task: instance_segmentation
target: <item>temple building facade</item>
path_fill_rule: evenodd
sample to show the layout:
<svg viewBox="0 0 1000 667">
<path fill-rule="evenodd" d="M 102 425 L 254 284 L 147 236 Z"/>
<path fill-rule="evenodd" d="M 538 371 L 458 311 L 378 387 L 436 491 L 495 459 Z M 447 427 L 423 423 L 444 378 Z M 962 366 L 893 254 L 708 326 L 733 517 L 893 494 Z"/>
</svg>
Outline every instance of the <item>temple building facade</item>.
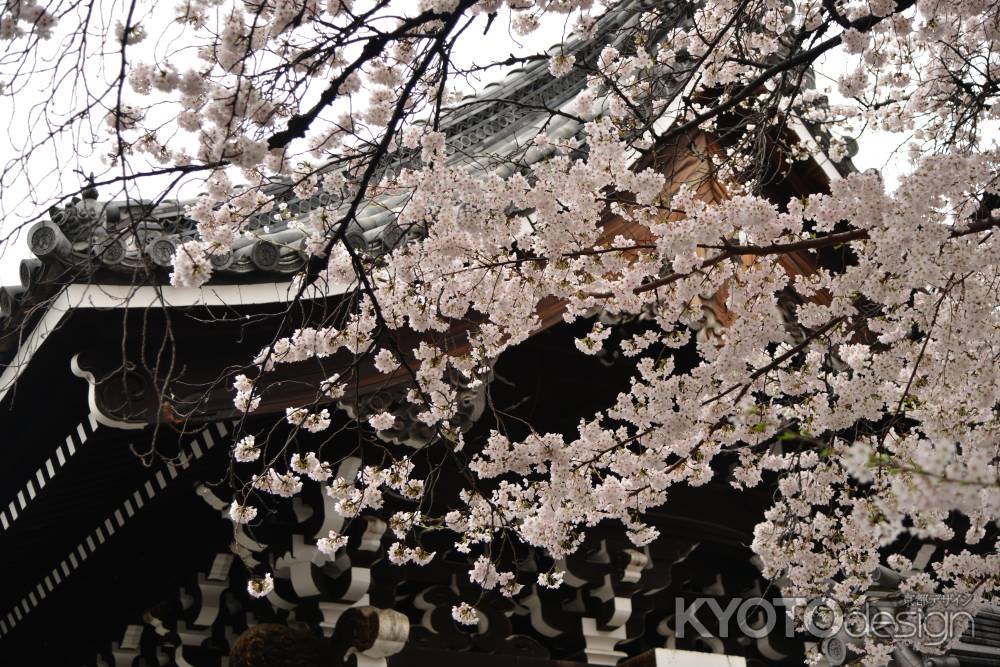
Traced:
<svg viewBox="0 0 1000 667">
<path fill-rule="evenodd" d="M 228 476 L 234 433 L 268 427 L 279 437 L 323 438 L 274 424 L 287 405 L 299 404 L 331 370 L 330 364 L 292 363 L 268 376 L 259 409 L 247 417 L 233 407 L 232 378 L 274 336 L 274 314 L 291 312 L 292 326 L 314 323 L 348 297 L 331 289 L 298 298 L 291 277 L 305 266 L 304 235 L 293 225 L 272 225 L 213 261 L 214 279 L 200 288 L 171 287 L 167 278 L 174 250 L 195 232 L 181 202 L 107 202 L 94 188 L 29 231 L 32 257 L 21 262 L 21 284 L 0 290 L 0 562 L 0 663 L 14 665 L 188 666 L 267 665 L 267 644 L 314 664 L 563 667 L 577 664 L 690 667 L 800 665 L 811 648 L 830 666 L 850 660 L 850 638 L 799 635 L 767 616 L 781 588 L 764 577 L 748 544 L 771 498 L 768 487 L 736 493 L 720 469 L 715 480 L 698 489 L 680 488 L 649 519 L 661 536 L 647 547 L 635 548 L 619 529 L 599 524 L 565 563 L 566 583 L 555 591 L 531 585 L 514 599 L 481 593 L 468 579 L 470 560 L 441 534 L 434 562 L 424 566 L 390 564 L 388 517 L 403 505 L 388 497 L 383 508 L 347 522 L 315 486 L 272 508 L 252 532 L 233 525 L 227 514 L 232 498 Z M 459 387 L 466 441 L 474 443 L 497 425 L 489 404 L 542 432 L 573 433 L 582 417 L 609 403 L 629 382 L 629 369 L 614 358 L 580 355 L 573 346 L 586 324 L 565 324 L 560 303 L 538 305 L 543 325 L 527 342 L 496 361 L 491 383 Z M 503 156 L 490 170 L 543 159 L 545 154 L 517 151 L 543 124 L 552 138 L 568 139 L 582 132 L 575 120 L 546 111 L 568 107 L 586 86 L 582 72 L 554 79 L 541 62 L 516 71 L 444 119 L 451 160 L 459 164 L 471 154 Z M 339 425 L 335 475 L 351 479 L 365 462 L 349 420 L 387 410 L 397 417 L 383 444 L 405 451 L 441 446 L 404 398 L 410 381 L 403 372 L 387 377 L 364 365 L 353 370 L 352 390 L 330 407 Z M 808 160 L 790 160 L 776 150 L 766 193 L 777 203 L 823 190 L 853 170 L 849 158 L 836 163 L 826 156 L 823 129 L 795 120 L 775 142 L 816 146 Z M 695 133 L 633 157 L 636 168 L 652 166 L 668 177 L 669 188 L 691 185 L 705 198 L 725 197 L 725 189 L 710 178 L 703 158 L 716 138 Z M 1000 614 L 984 612 L 949 657 L 898 652 L 897 665 L 1000 665 Z M 380 201 L 361 212 L 345 234 L 351 246 L 376 256 L 421 233 L 395 224 L 392 201 Z M 594 60 L 601 45 L 633 23 L 639 2 L 627 2 L 600 20 L 597 39 L 571 46 L 579 62 Z M 719 334 L 731 319 L 722 294 L 706 294 L 691 325 L 702 338 Z M 807 274 L 818 266 L 837 267 L 843 256 L 802 252 L 776 259 L 789 274 Z M 299 200 L 287 182 L 275 181 L 271 189 L 296 217 L 331 202 L 325 195 Z M 275 590 L 259 600 L 247 594 L 248 569 L 257 565 L 274 572 Z M 453 603 L 478 599 L 479 626 L 459 626 L 451 617 Z M 609 212 L 602 221 L 605 237 L 641 237 L 642 232 Z M 517 558 L 520 572 L 545 571 L 552 560 L 526 546 Z M 747 600 L 742 627 L 721 622 L 705 598 L 722 608 Z M 333 528 L 349 537 L 346 548 L 329 558 L 314 545 Z M 934 557 L 933 546 L 914 544 L 911 555 L 917 568 Z M 642 331 L 647 322 L 616 321 L 622 336 Z M 788 334 L 794 338 L 796 294 L 788 292 Z M 676 352 L 678 365 L 698 361 L 692 344 Z M 443 490 L 460 473 L 444 463 L 439 473 Z M 904 573 L 883 573 L 887 600 Z M 385 169 L 397 169 L 409 159 L 403 151 Z M 448 339 L 461 346 L 458 324 Z"/>
</svg>

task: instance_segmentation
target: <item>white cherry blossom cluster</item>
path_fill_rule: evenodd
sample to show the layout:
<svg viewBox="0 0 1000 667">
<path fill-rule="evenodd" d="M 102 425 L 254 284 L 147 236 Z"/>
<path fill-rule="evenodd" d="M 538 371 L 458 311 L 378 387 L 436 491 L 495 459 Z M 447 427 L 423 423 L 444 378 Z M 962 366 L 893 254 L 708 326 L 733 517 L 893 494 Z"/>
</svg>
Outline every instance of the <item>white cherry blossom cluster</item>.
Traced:
<svg viewBox="0 0 1000 667">
<path fill-rule="evenodd" d="M 257 470 L 228 511 L 238 525 L 257 520 L 247 498 L 294 497 L 307 479 L 321 484 L 347 519 L 384 507 L 386 493 L 418 504 L 392 516 L 391 562 L 424 564 L 435 556 L 410 539 L 429 528 L 453 531 L 458 552 L 477 555 L 469 577 L 483 588 L 516 596 L 522 584 L 491 559 L 489 546 L 511 536 L 557 561 L 579 549 L 592 525 L 611 520 L 639 547 L 657 539 L 646 512 L 670 501 L 673 486 L 702 486 L 735 463 L 724 481 L 740 489 L 773 483 L 776 499 L 756 529 L 753 547 L 766 571 L 796 596 L 831 596 L 848 608 L 866 599 L 875 569 L 887 563 L 905 573 L 908 591 L 968 593 L 971 607 L 996 598 L 1000 585 L 994 545 L 1000 517 L 1000 239 L 1000 152 L 983 136 L 1000 121 L 1000 4 L 978 0 L 750 0 L 704 0 L 678 19 L 663 2 L 644 7 L 609 43 L 582 50 L 571 40 L 539 56 L 541 75 L 580 83 L 576 97 L 537 127 L 525 127 L 512 154 L 461 152 L 438 123 L 451 104 L 463 105 L 452 84 L 469 75 L 443 59 L 461 19 L 507 12 L 514 33 L 529 36 L 553 13 L 567 20 L 575 39 L 597 39 L 600 22 L 592 0 L 432 0 L 394 5 L 392 14 L 363 14 L 352 2 L 183 0 L 176 17 L 196 64 L 171 56 L 126 58 L 125 100 L 107 115 L 111 164 L 136 161 L 203 171 L 205 192 L 184 211 L 195 227 L 175 248 L 171 284 L 198 288 L 213 278 L 214 265 L 259 240 L 287 245 L 278 229 L 305 235 L 288 248 L 309 260 L 293 289 L 317 289 L 344 306 L 325 321 L 283 328 L 234 381 L 234 408 L 254 414 L 269 374 L 286 364 L 317 360 L 338 370 L 315 386 L 315 401 L 283 406 L 288 427 L 329 435 L 336 406 L 359 402 L 351 383 L 359 367 L 408 384 L 401 409 L 353 413 L 371 443 L 395 438 L 403 411 L 435 433 L 471 477 L 444 516 L 432 516 L 423 501 L 429 490 L 408 459 L 367 464 L 346 480 L 315 452 L 292 453 L 247 436 L 234 443 L 234 460 Z M 583 415 L 574 432 L 508 437 L 501 428 L 470 446 L 458 432 L 464 407 L 459 389 L 488 383 L 493 363 L 537 333 L 550 306 L 564 322 L 592 321 L 575 350 L 630 365 L 631 383 L 596 413 Z M 790 164 L 818 156 L 845 167 L 854 137 L 868 129 L 897 133 L 911 160 L 894 192 L 873 172 L 833 179 L 827 192 L 776 203 L 762 194 L 779 175 L 768 173 L 773 148 Z M 19 0 L 0 14 L 0 40 L 50 36 L 56 19 L 37 3 Z M 379 254 L 348 244 L 363 210 L 390 213 L 404 240 Z M 907 538 L 950 545 L 925 572 L 912 572 L 895 549 Z M 153 40 L 149 22 L 112 28 L 108 41 L 129 55 Z M 834 84 L 842 100 L 833 102 L 808 68 L 825 54 L 848 63 Z M 886 664 L 892 644 L 871 639 L 863 647 L 867 664 Z M 476 624 L 476 608 L 465 602 L 452 609 L 457 623 Z M 344 546 L 344 537 L 333 533 L 316 544 L 328 556 Z M 274 590 L 269 574 L 248 584 L 254 596 Z M 290 195 L 320 203 L 299 214 L 284 200 Z M 559 586 L 562 572 L 540 573 L 537 585 Z M 835 251 L 843 260 L 835 267 L 815 254 Z M 697 349 L 696 364 L 679 363 L 683 350 Z M 619 337 L 635 319 L 649 326 Z M 448 337 L 462 323 L 459 344 Z M 168 106 L 177 118 L 161 124 Z"/>
<path fill-rule="evenodd" d="M 6 3 L 0 15 L 0 41 L 9 42 L 32 34 L 42 39 L 46 39 L 52 36 L 57 19 L 46 6 L 32 0 L 18 0 L 14 2 Z"/>
<path fill-rule="evenodd" d="M 332 556 L 347 544 L 347 537 L 338 533 L 337 531 L 331 530 L 326 537 L 320 538 L 317 542 L 317 548 L 323 553 L 328 556 Z"/>
<path fill-rule="evenodd" d="M 330 412 L 325 408 L 315 412 L 312 412 L 306 408 L 286 408 L 286 421 L 290 424 L 301 427 L 312 433 L 317 433 L 327 429 L 331 423 Z"/>
</svg>

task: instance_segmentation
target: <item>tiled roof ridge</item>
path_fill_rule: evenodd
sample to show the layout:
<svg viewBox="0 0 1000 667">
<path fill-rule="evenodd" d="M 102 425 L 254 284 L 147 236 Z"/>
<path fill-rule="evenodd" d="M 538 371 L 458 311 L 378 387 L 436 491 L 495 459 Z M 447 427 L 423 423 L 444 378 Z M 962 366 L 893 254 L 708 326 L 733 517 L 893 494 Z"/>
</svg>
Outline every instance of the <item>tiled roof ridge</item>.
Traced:
<svg viewBox="0 0 1000 667">
<path fill-rule="evenodd" d="M 143 270 L 149 263 L 167 270 L 176 247 L 194 236 L 194 223 L 183 215 L 184 202 L 166 202 L 150 210 L 148 202 L 99 202 L 94 192 L 64 209 L 52 208 L 49 220 L 38 223 L 28 232 L 30 249 L 45 262 L 77 267 L 79 276 L 88 278 L 95 271 L 105 268 L 129 274 Z M 543 120 L 551 121 L 552 114 L 539 108 L 561 109 L 586 87 L 587 72 L 579 68 L 558 79 L 548 74 L 546 60 L 538 60 L 508 73 L 501 81 L 487 85 L 481 94 L 467 97 L 442 117 L 441 129 L 448 135 L 449 163 L 468 165 L 472 171 L 488 171 L 467 156 L 506 158 L 525 152 L 525 133 L 535 133 Z M 268 211 L 252 215 L 249 227 L 259 230 L 255 238 L 240 239 L 232 252 L 212 256 L 215 274 L 245 274 L 258 271 L 286 274 L 299 270 L 306 258 L 299 249 L 305 234 Z M 386 197 L 362 209 L 350 225 L 345 238 L 354 246 L 378 253 L 391 249 L 406 235 L 394 222 L 393 207 L 402 204 L 404 196 Z M 576 55 L 578 62 L 593 63 L 607 40 L 600 37 L 616 34 L 650 4 L 649 0 L 624 0 L 598 19 L 596 39 L 570 39 L 562 46 L 554 47 Z M 291 196 L 284 202 L 295 220 L 306 216 L 313 209 L 333 203 L 337 195 L 323 192 L 304 199 Z M 417 152 L 400 147 L 385 166 L 387 172 L 417 165 Z M 560 116 L 548 126 L 558 126 L 567 139 L 580 131 L 578 124 Z M 275 180 L 269 194 L 291 193 L 291 182 Z M 524 166 L 542 157 L 537 150 L 515 158 Z M 667 2 L 665 7 L 679 9 L 684 2 Z M 143 219 L 130 227 L 126 221 L 134 216 Z"/>
<path fill-rule="evenodd" d="M 35 256 L 20 262 L 20 285 L 0 287 L 0 357 L 19 345 L 23 330 L 46 300 L 67 284 L 100 281 L 108 283 L 165 284 L 175 249 L 184 241 L 195 238 L 194 225 L 183 213 L 186 201 L 164 202 L 150 209 L 151 202 L 99 202 L 97 189 L 84 189 L 83 198 L 62 209 L 50 208 L 50 220 L 37 223 L 28 231 L 29 245 Z M 547 59 L 538 59 L 507 73 L 500 81 L 489 83 L 479 95 L 468 96 L 442 115 L 441 129 L 448 135 L 449 163 L 467 165 L 470 171 L 510 173 L 547 156 L 547 151 L 530 145 L 530 139 L 544 126 L 551 139 L 563 141 L 579 136 L 581 127 L 571 114 L 557 115 L 543 109 L 564 110 L 586 86 L 588 72 L 578 66 L 559 79 L 550 75 Z M 296 272 L 305 264 L 304 233 L 284 220 L 274 221 L 274 211 L 255 214 L 256 238 L 240 238 L 232 251 L 213 255 L 214 283 L 271 282 Z M 627 53 L 628 26 L 635 26 L 640 12 L 654 5 L 671 11 L 672 20 L 665 20 L 655 27 L 645 45 L 647 49 L 660 42 L 668 30 L 688 21 L 689 0 L 622 0 L 598 19 L 595 36 L 589 39 L 572 38 L 549 49 L 573 54 L 579 63 L 592 66 L 605 44 L 614 43 Z M 345 239 L 355 247 L 380 255 L 420 231 L 402 229 L 396 224 L 394 208 L 405 202 L 405 196 L 385 197 L 361 210 L 348 228 Z M 263 187 L 268 194 L 288 193 L 285 202 L 293 220 L 300 220 L 319 206 L 329 206 L 335 195 L 323 192 L 301 200 L 293 195 L 290 178 Z M 417 163 L 417 152 L 399 146 L 384 169 L 397 172 Z M 805 122 L 804 130 L 824 144 L 827 138 L 821 126 Z M 664 75 L 665 96 L 678 94 L 681 84 Z M 842 175 L 852 170 L 848 159 L 834 166 Z M 146 275 L 150 264 L 157 268 L 153 275 Z M 141 220 L 131 225 L 127 221 L 134 216 Z M 494 161 L 484 168 L 484 160 Z"/>
</svg>

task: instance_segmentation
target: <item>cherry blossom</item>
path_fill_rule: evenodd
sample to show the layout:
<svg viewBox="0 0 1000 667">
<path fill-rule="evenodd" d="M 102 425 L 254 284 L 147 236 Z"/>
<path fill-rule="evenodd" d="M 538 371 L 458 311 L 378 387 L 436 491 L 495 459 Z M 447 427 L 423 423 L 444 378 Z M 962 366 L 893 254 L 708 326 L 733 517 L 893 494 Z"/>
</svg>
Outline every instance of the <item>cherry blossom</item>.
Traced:
<svg viewBox="0 0 1000 667">
<path fill-rule="evenodd" d="M 537 580 L 538 584 L 546 588 L 557 588 L 563 584 L 564 572 L 554 571 L 544 573 L 540 573 Z"/>
<path fill-rule="evenodd" d="M 260 458 L 261 450 L 256 444 L 254 435 L 248 435 L 238 441 L 234 447 L 233 452 L 233 456 L 236 461 L 241 463 L 252 462 Z"/>
<path fill-rule="evenodd" d="M 392 428 L 395 422 L 395 418 L 391 413 L 385 412 L 381 412 L 369 418 L 369 423 L 375 430 L 382 431 Z"/>
<path fill-rule="evenodd" d="M 257 516 L 257 510 L 254 506 L 242 505 L 233 502 L 229 509 L 229 515 L 232 521 L 237 524 L 243 524 L 250 523 Z"/>
<path fill-rule="evenodd" d="M 317 548 L 323 553 L 328 556 L 333 556 L 336 552 L 347 544 L 347 537 L 339 534 L 336 530 L 331 530 L 326 537 L 320 538 L 317 542 Z"/>
<path fill-rule="evenodd" d="M 462 602 L 452 608 L 452 618 L 458 623 L 464 625 L 476 625 L 479 621 L 479 614 L 477 610 L 466 602 Z"/>
<path fill-rule="evenodd" d="M 274 589 L 274 584 L 272 575 L 268 573 L 259 578 L 253 578 L 248 581 L 247 589 L 250 595 L 256 598 L 264 597 L 271 593 Z"/>
<path fill-rule="evenodd" d="M 670 502 L 674 487 L 700 487 L 719 477 L 738 490 L 768 485 L 774 500 L 754 530 L 753 552 L 786 596 L 828 597 L 848 609 L 863 602 L 879 566 L 905 572 L 908 590 L 968 593 L 972 610 L 1000 592 L 997 566 L 1000 304 L 1000 150 L 989 138 L 1000 120 L 1000 5 L 976 1 L 816 0 L 693 3 L 680 21 L 665 3 L 620 4 L 608 11 L 635 11 L 609 31 L 591 0 L 425 0 L 359 18 L 348 1 L 266 3 L 256 17 L 241 2 L 185 0 L 176 12 L 184 50 L 196 54 L 196 66 L 173 55 L 127 58 L 157 37 L 149 21 L 108 29 L 125 65 L 122 102 L 103 100 L 101 139 L 114 173 L 143 173 L 139 165 L 200 174 L 202 194 L 183 209 L 191 224 L 173 247 L 171 286 L 210 289 L 217 269 L 261 243 L 304 262 L 290 283 L 297 314 L 307 298 L 332 304 L 324 316 L 300 323 L 281 315 L 264 347 L 233 377 L 233 408 L 254 419 L 270 377 L 315 363 L 324 368 L 311 400 L 282 406 L 289 441 L 242 434 L 232 451 L 241 492 L 290 498 L 315 480 L 344 519 L 407 500 L 413 509 L 393 512 L 387 558 L 396 565 L 428 563 L 435 555 L 418 545 L 425 530 L 447 531 L 472 564 L 468 578 L 482 588 L 514 597 L 522 588 L 490 547 L 512 539 L 558 562 L 576 552 L 597 523 L 615 524 L 637 548 L 659 539 L 647 512 Z M 554 305 L 562 322 L 582 327 L 570 352 L 627 369 L 629 385 L 566 432 L 513 436 L 502 425 L 486 436 L 462 432 L 470 390 L 489 386 L 495 365 L 546 326 L 542 306 Z M 449 118 L 471 104 L 457 84 L 477 78 L 449 57 L 451 45 L 468 39 L 467 18 L 488 31 L 499 11 L 516 36 L 529 37 L 554 15 L 565 25 L 561 43 L 511 62 L 573 92 L 555 108 L 529 103 L 513 147 L 464 145 L 449 133 Z M 468 474 L 442 517 L 430 510 L 435 477 L 400 453 L 410 421 L 434 436 L 419 445 Z M 896 136 L 905 165 L 894 188 L 877 172 L 852 169 L 853 146 L 874 130 Z M 26 0 L 2 10 L 0 40 L 50 36 L 56 17 Z M 359 474 L 333 478 L 342 420 L 365 459 Z M 913 574 L 897 547 L 910 539 L 942 546 L 927 571 Z M 392 408 L 369 398 L 351 381 L 368 368 L 399 395 Z M 862 650 L 866 664 L 884 664 L 893 642 L 869 637 Z M 779 195 L 798 168 L 818 181 L 808 195 Z M 479 612 L 465 602 L 452 609 L 456 622 L 474 625 Z M 565 575 L 556 568 L 537 575 L 537 586 L 557 588 Z M 842 64 L 828 82 L 813 70 L 823 57 Z M 251 594 L 266 595 L 274 585 L 269 574 L 250 583 Z M 328 556 L 344 545 L 334 533 L 316 543 Z M 232 504 L 233 521 L 253 520 L 254 507 Z M 390 219 L 392 232 L 374 236 L 373 218 Z"/>
</svg>

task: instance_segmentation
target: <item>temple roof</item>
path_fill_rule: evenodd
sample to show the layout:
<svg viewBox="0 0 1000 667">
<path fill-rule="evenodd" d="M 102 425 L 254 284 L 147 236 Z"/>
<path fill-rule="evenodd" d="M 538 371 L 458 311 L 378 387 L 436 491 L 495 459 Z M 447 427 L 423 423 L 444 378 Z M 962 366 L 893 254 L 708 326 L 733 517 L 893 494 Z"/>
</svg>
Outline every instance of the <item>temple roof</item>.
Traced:
<svg viewBox="0 0 1000 667">
<path fill-rule="evenodd" d="M 184 212 L 190 201 L 168 201 L 155 205 L 141 201 L 102 201 L 97 188 L 89 187 L 64 208 L 51 207 L 48 219 L 37 223 L 28 231 L 28 244 L 35 257 L 21 261 L 19 285 L 0 287 L 0 365 L 12 365 L 11 354 L 20 353 L 39 319 L 53 314 L 50 300 L 69 286 L 96 286 L 101 294 L 95 303 L 92 288 L 86 298 L 68 298 L 64 309 L 82 307 L 129 307 L 139 285 L 156 285 L 159 305 L 184 305 L 204 297 L 166 286 L 176 247 L 195 237 L 195 224 Z M 543 129 L 554 143 L 579 137 L 582 122 L 602 115 L 606 99 L 598 99 L 588 117 L 576 113 L 575 101 L 587 85 L 588 70 L 592 70 L 601 49 L 610 42 L 626 53 L 640 12 L 653 4 L 650 0 L 625 0 L 599 18 L 592 38 L 572 38 L 550 49 L 574 55 L 579 66 L 557 79 L 548 72 L 548 59 L 540 56 L 442 112 L 440 128 L 447 136 L 447 164 L 477 173 L 507 175 L 543 159 L 555 149 L 535 147 L 530 140 Z M 298 198 L 288 178 L 274 180 L 262 189 L 286 205 L 290 216 L 278 216 L 272 211 L 252 215 L 247 234 L 235 242 L 233 251 L 212 255 L 213 277 L 208 286 L 223 300 L 226 285 L 263 286 L 268 294 L 278 292 L 305 263 L 305 233 L 297 225 L 317 208 L 337 206 L 337 195 L 325 192 L 306 198 Z M 351 220 L 344 239 L 357 249 L 379 255 L 420 234 L 421 229 L 401 229 L 394 218 L 407 197 L 401 194 L 374 197 Z M 687 21 L 687 0 L 670 0 L 660 5 L 671 11 L 675 21 L 665 21 L 646 36 L 646 49 L 660 42 L 668 30 Z M 399 146 L 383 165 L 383 175 L 419 165 L 418 152 Z M 683 84 L 665 71 L 655 92 L 659 99 L 678 98 Z M 793 122 L 800 139 L 815 139 L 822 150 L 830 141 L 819 126 Z M 849 159 L 835 165 L 820 150 L 815 157 L 829 177 L 836 177 L 852 170 Z M 653 130 L 661 132 L 673 123 L 673 107 L 663 110 Z M 116 301 L 102 293 L 125 285 L 127 293 Z M 339 217 L 348 213 L 346 203 L 337 209 Z M 0 381 L 0 399 L 8 385 Z M 284 301 L 280 294 L 270 301 Z"/>
<path fill-rule="evenodd" d="M 625 28 L 636 23 L 638 13 L 647 2 L 627 0 L 599 18 L 593 39 L 573 38 L 554 48 L 575 56 L 577 62 L 587 64 L 558 79 L 549 74 L 547 58 L 537 58 L 442 112 L 440 128 L 447 136 L 448 166 L 465 166 L 471 173 L 510 172 L 538 161 L 553 151 L 531 147 L 531 139 L 544 127 L 551 139 L 564 140 L 578 135 L 582 127 L 576 118 L 590 120 L 604 111 L 600 101 L 588 118 L 578 116 L 572 106 L 575 99 L 586 87 L 589 66 L 593 66 L 601 48 L 610 41 L 627 50 L 628 32 Z M 76 267 L 82 280 L 102 267 L 129 274 L 148 266 L 147 258 L 157 267 L 170 268 L 175 247 L 195 236 L 195 223 L 184 214 L 189 201 L 165 202 L 154 207 L 148 202 L 100 201 L 96 189 L 87 189 L 80 200 L 63 209 L 51 209 L 50 220 L 38 223 L 29 232 L 29 247 L 40 260 Z M 339 195 L 324 192 L 304 199 L 294 195 L 290 179 L 277 179 L 263 189 L 286 204 L 292 220 L 283 220 L 272 211 L 251 215 L 247 237 L 238 241 L 233 252 L 212 257 L 216 279 L 257 272 L 287 274 L 303 267 L 306 257 L 302 250 L 305 234 L 294 225 L 316 208 L 337 206 Z M 354 247 L 378 253 L 395 247 L 405 234 L 394 222 L 395 212 L 407 199 L 405 194 L 380 196 L 363 207 L 351 222 L 345 238 Z M 419 165 L 418 152 L 401 147 L 391 155 L 382 169 L 383 175 Z M 681 22 L 685 3 L 668 2 Z M 677 83 L 664 77 L 663 90 L 676 92 Z M 339 213 L 349 210 L 345 201 Z"/>
<path fill-rule="evenodd" d="M 176 247 L 195 237 L 195 224 L 184 212 L 190 201 L 166 201 L 156 205 L 141 201 L 102 201 L 97 188 L 87 187 L 64 208 L 51 207 L 48 220 L 39 221 L 28 232 L 28 246 L 35 256 L 20 262 L 20 285 L 0 286 L 0 361 L 7 365 L 38 320 L 51 310 L 49 300 L 69 285 L 165 285 Z M 598 19 L 592 39 L 571 38 L 550 50 L 574 55 L 579 66 L 559 79 L 548 73 L 548 58 L 538 57 L 507 73 L 503 79 L 443 110 L 439 127 L 447 136 L 447 163 L 473 172 L 509 174 L 544 158 L 555 149 L 534 147 L 530 141 L 543 127 L 551 140 L 564 141 L 581 133 L 581 120 L 589 120 L 603 113 L 604 101 L 599 99 L 588 117 L 575 114 L 574 100 L 586 87 L 588 74 L 605 44 L 614 43 L 625 53 L 640 11 L 654 4 L 646 0 L 625 0 Z M 262 189 L 285 204 L 291 216 L 283 219 L 271 211 L 252 215 L 247 234 L 236 242 L 233 251 L 214 255 L 212 284 L 283 283 L 305 265 L 305 233 L 296 226 L 314 209 L 338 204 L 336 195 L 324 192 L 305 199 L 295 196 L 290 179 L 276 179 Z M 421 230 L 402 230 L 395 222 L 396 213 L 406 200 L 405 195 L 382 196 L 364 205 L 351 221 L 344 237 L 353 247 L 376 254 L 386 252 Z M 399 146 L 383 166 L 383 175 L 419 165 L 418 152 Z M 662 4 L 678 19 L 670 27 L 685 21 L 687 2 L 671 0 Z M 666 74 L 657 93 L 662 99 L 675 96 L 681 85 Z M 647 37 L 647 49 L 662 40 L 667 22 Z M 340 216 L 347 212 L 346 204 L 339 208 Z"/>
<path fill-rule="evenodd" d="M 118 337 L 119 329 L 139 331 L 108 313 L 84 312 L 59 331 L 61 314 L 85 305 L 109 307 L 204 304 L 208 293 L 217 295 L 221 305 L 280 302 L 283 285 L 305 263 L 302 232 L 264 213 L 251 224 L 258 232 L 225 257 L 216 257 L 214 283 L 203 290 L 166 288 L 146 302 L 134 285 L 164 285 L 175 247 L 194 236 L 194 223 L 184 216 L 185 201 L 151 206 L 102 200 L 92 189 L 65 209 L 57 209 L 28 233 L 35 257 L 21 263 L 21 286 L 0 289 L 0 349 L 4 367 L 1 399 L 45 338 L 55 339 L 17 389 L 24 398 L 7 417 L 20 428 L 8 429 L 0 503 L 0 543 L 17 581 L 5 590 L 0 611 L 0 633 L 29 645 L 49 627 L 47 619 L 65 615 L 68 603 L 97 598 L 97 611 L 79 622 L 73 636 L 82 643 L 95 628 L 105 632 L 101 611 L 144 619 L 147 644 L 161 630 L 179 650 L 209 648 L 204 636 L 221 634 L 254 618 L 237 605 L 205 623 L 200 612 L 183 619 L 154 618 L 123 608 L 123 596 L 157 593 L 139 589 L 174 586 L 197 566 L 176 559 L 210 556 L 227 545 L 210 544 L 227 524 L 219 512 L 229 501 L 212 496 L 198 480 L 211 478 L 204 470 L 228 460 L 223 443 L 232 425 L 218 418 L 198 432 L 168 436 L 182 466 L 166 461 L 145 469 L 129 446 L 149 440 L 154 427 L 125 431 L 96 421 L 93 383 L 66 381 L 67 356 Z M 448 162 L 482 174 L 524 167 L 547 156 L 528 141 L 544 126 L 551 139 L 564 140 L 579 135 L 580 122 L 544 109 L 568 110 L 586 85 L 586 72 L 579 67 L 560 79 L 550 76 L 546 59 L 537 59 L 446 111 L 440 128 L 448 135 Z M 520 409 L 519 387 L 536 386 L 538 376 L 565 383 L 521 408 L 547 414 L 551 428 L 574 423 L 587 407 L 570 387 L 595 386 L 596 370 L 558 358 L 543 341 L 520 349 L 503 374 L 511 388 L 495 395 Z M 347 567 L 333 567 L 297 553 L 287 558 L 283 543 L 274 545 L 274 561 L 284 557 L 278 592 L 296 604 L 305 598 L 316 613 L 328 613 L 307 583 L 317 581 L 327 607 L 341 603 L 340 587 L 354 591 L 352 578 L 370 571 L 370 563 L 357 557 L 365 526 L 358 525 Z M 683 503 L 686 515 L 661 517 L 692 541 L 738 544 L 749 540 L 747 518 L 737 533 L 733 516 L 748 513 L 748 505 Z M 396 226 L 394 210 L 402 203 L 389 197 L 357 214 L 345 238 L 356 248 L 379 254 L 406 240 L 408 233 Z M 613 34 L 620 42 L 646 0 L 627 0 L 599 20 L 597 37 L 563 47 L 581 63 L 591 63 Z M 329 193 L 299 200 L 286 180 L 270 186 L 298 219 L 317 207 L 337 203 Z M 280 516 L 311 541 L 326 524 L 324 499 L 311 498 L 307 518 Z M 148 572 L 119 573 L 119 565 L 153 530 L 161 542 L 140 551 L 150 562 Z M 612 567 L 581 563 L 593 581 L 580 577 L 589 606 L 603 613 L 595 596 Z M 567 616 L 561 600 L 554 598 L 538 608 L 574 625 L 566 645 L 586 644 L 578 614 Z M 214 581 L 242 596 L 242 574 L 210 573 L 198 581 Z M 186 340 L 218 357 L 225 343 L 199 334 Z M 394 170 L 416 163 L 416 155 L 400 148 L 384 168 Z M 645 587 L 658 592 L 668 569 L 647 568 Z M 630 636 L 642 636 L 647 615 L 635 614 Z M 681 22 L 686 2 L 667 3 Z M 52 653 L 68 649 L 54 638 L 44 649 Z M 676 94 L 680 85 L 664 76 L 663 88 Z M 34 404 L 29 397 L 46 393 L 49 405 Z M 394 580 L 384 576 L 378 583 L 392 594 Z M 200 543 L 199 550 L 184 548 L 184 539 Z M 658 554 L 647 550 L 642 555 L 654 563 Z M 633 586 L 619 596 L 624 600 L 638 589 Z M 603 393 L 618 391 L 609 382 Z M 725 561 L 731 575 L 735 560 Z M 186 522 L 168 520 L 182 514 Z M 749 562 L 737 563 L 749 573 Z M 713 515 L 725 516 L 724 526 Z"/>
</svg>

